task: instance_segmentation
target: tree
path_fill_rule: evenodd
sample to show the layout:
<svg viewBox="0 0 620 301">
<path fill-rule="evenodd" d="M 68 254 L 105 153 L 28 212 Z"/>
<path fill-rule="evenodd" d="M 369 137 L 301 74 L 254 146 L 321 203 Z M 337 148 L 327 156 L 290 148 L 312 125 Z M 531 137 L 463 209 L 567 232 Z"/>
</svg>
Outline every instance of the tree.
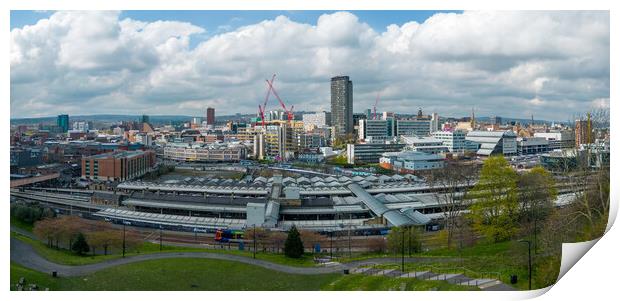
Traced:
<svg viewBox="0 0 620 301">
<path fill-rule="evenodd" d="M 397 253 L 405 252 L 408 254 L 416 253 L 420 252 L 422 248 L 421 244 L 420 235 L 420 230 L 416 227 L 393 227 L 387 237 L 387 247 L 390 252 Z"/>
<path fill-rule="evenodd" d="M 246 228 L 244 232 L 244 236 L 243 237 L 248 240 L 252 243 L 254 243 L 254 239 L 256 239 L 256 241 L 257 249 L 261 247 L 265 251 L 265 242 L 269 234 L 264 228 L 256 227 L 257 228 L 252 227 L 250 228 Z"/>
<path fill-rule="evenodd" d="M 71 250 L 79 255 L 82 255 L 83 253 L 87 253 L 90 249 L 85 237 L 82 233 L 78 233 L 76 237 L 76 241 L 72 243 Z"/>
<path fill-rule="evenodd" d="M 369 251 L 370 252 L 379 253 L 381 254 L 385 252 L 387 248 L 386 239 L 383 237 L 371 237 L 366 240 L 366 244 Z"/>
<path fill-rule="evenodd" d="M 543 168 L 539 166 L 533 168 L 528 172 L 520 175 L 518 183 L 519 197 L 520 220 L 523 226 L 529 229 L 528 232 L 534 235 L 534 249 L 537 250 L 537 242 L 538 226 L 540 222 L 547 218 L 554 208 L 553 203 L 557 196 L 557 191 L 554 180 L 550 173 Z"/>
<path fill-rule="evenodd" d="M 67 241 L 67 248 L 72 248 L 73 242 L 77 235 L 83 231 L 85 227 L 85 224 L 82 219 L 76 216 L 63 216 L 56 219 L 57 235 L 57 239 L 63 241 Z"/>
<path fill-rule="evenodd" d="M 441 207 L 444 215 L 444 228 L 446 231 L 446 244 L 448 248 L 452 248 L 452 244 L 455 234 L 455 232 L 459 230 L 463 223 L 459 223 L 462 210 L 465 209 L 468 203 L 468 197 L 467 195 L 469 187 L 474 183 L 477 175 L 477 169 L 475 165 L 469 164 L 462 164 L 452 163 L 444 168 L 433 171 L 428 178 L 429 186 L 441 189 L 442 192 L 433 194 L 438 203 Z"/>
<path fill-rule="evenodd" d="M 269 231 L 267 239 L 271 245 L 275 250 L 276 253 L 279 253 L 283 244 L 284 244 L 287 238 L 287 234 L 282 232 L 276 231 Z"/>
<path fill-rule="evenodd" d="M 56 220 L 51 218 L 47 218 L 36 222 L 35 223 L 33 228 L 33 232 L 39 239 L 47 241 L 47 245 L 51 248 L 53 246 L 53 242 L 56 236 L 56 226 L 55 224 Z"/>
<path fill-rule="evenodd" d="M 600 144 L 595 141 L 609 143 L 609 125 L 610 115 L 608 109 L 599 109 L 588 113 L 587 120 L 591 121 L 587 139 L 594 144 L 582 144 L 580 149 L 572 149 L 573 155 L 560 169 L 562 177 L 562 184 L 571 191 L 574 196 L 574 200 L 566 206 L 571 210 L 562 211 L 565 219 L 569 221 L 570 226 L 577 224 L 579 240 L 590 240 L 600 237 L 604 232 L 608 221 L 610 200 L 609 193 L 610 183 L 609 153 L 601 151 Z M 581 116 L 581 120 L 586 120 Z"/>
<path fill-rule="evenodd" d="M 118 231 L 112 230 L 98 230 L 100 231 L 91 232 L 87 234 L 87 240 L 93 250 L 93 253 L 96 248 L 104 248 L 104 255 L 107 255 L 110 247 L 123 242 L 120 242 L 119 237 Z"/>
<path fill-rule="evenodd" d="M 311 248 L 313 253 L 314 246 L 317 244 L 324 244 L 322 243 L 326 241 L 325 237 L 315 232 L 306 230 L 302 230 L 298 232 L 300 232 L 300 236 L 304 246 Z"/>
<path fill-rule="evenodd" d="M 516 222 L 518 217 L 517 186 L 518 176 L 508 163 L 503 156 L 491 156 L 484 162 L 478 183 L 474 187 L 470 193 L 473 203 L 470 207 L 470 216 L 475 230 L 487 238 L 496 242 L 503 241 L 511 238 L 517 231 Z"/>
<path fill-rule="evenodd" d="M 300 237 L 300 233 L 299 232 L 293 224 L 293 227 L 289 230 L 287 238 L 285 242 L 284 251 L 286 256 L 292 258 L 298 258 L 302 257 L 304 252 L 304 248 L 303 243 Z"/>
</svg>

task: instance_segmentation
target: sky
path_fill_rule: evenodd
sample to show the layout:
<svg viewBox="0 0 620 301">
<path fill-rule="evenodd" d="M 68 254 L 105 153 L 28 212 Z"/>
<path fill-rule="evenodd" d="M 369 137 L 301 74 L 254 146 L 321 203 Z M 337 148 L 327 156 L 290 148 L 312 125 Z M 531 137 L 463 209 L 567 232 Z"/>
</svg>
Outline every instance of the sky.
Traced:
<svg viewBox="0 0 620 301">
<path fill-rule="evenodd" d="M 354 112 L 361 112 L 373 106 L 378 98 L 377 111 L 415 113 L 421 107 L 425 113 L 437 112 L 442 116 L 467 117 L 473 107 L 477 116 L 500 116 L 564 121 L 593 109 L 609 107 L 609 13 L 594 11 L 337 11 L 11 11 L 11 118 L 50 116 L 65 113 L 72 115 L 104 114 L 205 115 L 206 107 L 216 107 L 216 114 L 255 113 L 267 92 L 265 80 L 276 74 L 274 87 L 288 106 L 294 105 L 296 111 L 330 111 L 330 77 L 347 74 L 353 82 Z M 270 99 L 267 110 L 280 108 L 276 100 Z"/>
</svg>

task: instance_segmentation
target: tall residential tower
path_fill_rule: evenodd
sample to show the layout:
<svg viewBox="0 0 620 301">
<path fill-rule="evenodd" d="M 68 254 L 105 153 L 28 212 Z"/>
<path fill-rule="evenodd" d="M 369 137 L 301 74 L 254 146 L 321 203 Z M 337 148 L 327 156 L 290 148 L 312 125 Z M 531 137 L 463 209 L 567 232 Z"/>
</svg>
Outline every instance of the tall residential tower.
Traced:
<svg viewBox="0 0 620 301">
<path fill-rule="evenodd" d="M 331 111 L 332 125 L 335 130 L 334 137 L 344 137 L 348 134 L 353 134 L 353 103 L 352 82 L 348 76 L 339 76 L 331 78 Z"/>
</svg>

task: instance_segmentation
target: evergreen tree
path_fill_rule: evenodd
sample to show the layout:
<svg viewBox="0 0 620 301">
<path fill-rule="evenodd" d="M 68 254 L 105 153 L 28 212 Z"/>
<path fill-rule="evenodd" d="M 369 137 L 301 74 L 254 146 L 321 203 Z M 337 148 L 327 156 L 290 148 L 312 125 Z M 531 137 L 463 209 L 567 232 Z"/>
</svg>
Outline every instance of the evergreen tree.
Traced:
<svg viewBox="0 0 620 301">
<path fill-rule="evenodd" d="M 299 258 L 303 255 L 304 249 L 303 243 L 300 237 L 300 233 L 293 224 L 293 227 L 289 230 L 287 238 L 285 242 L 284 251 L 286 256 L 292 258 Z"/>
<path fill-rule="evenodd" d="M 74 243 L 73 243 L 71 247 L 72 251 L 73 251 L 79 255 L 82 255 L 83 253 L 87 253 L 90 249 L 85 237 L 82 233 L 78 233 L 77 237 Z"/>
</svg>

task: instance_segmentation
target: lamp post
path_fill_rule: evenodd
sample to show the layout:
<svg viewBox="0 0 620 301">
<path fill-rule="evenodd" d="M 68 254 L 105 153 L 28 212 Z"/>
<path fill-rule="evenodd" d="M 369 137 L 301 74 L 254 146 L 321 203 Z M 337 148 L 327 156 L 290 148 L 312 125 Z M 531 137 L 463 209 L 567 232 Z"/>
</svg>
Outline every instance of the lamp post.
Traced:
<svg viewBox="0 0 620 301">
<path fill-rule="evenodd" d="M 331 231 L 330 234 L 330 259 L 334 258 L 333 257 L 333 231 Z"/>
<path fill-rule="evenodd" d="M 253 258 L 256 259 L 256 224 L 254 224 L 253 227 Z"/>
<path fill-rule="evenodd" d="M 159 239 L 160 251 L 162 251 L 162 233 L 163 227 L 161 224 L 159 227 L 160 231 L 159 232 Z"/>
<path fill-rule="evenodd" d="M 122 221 L 123 225 L 123 238 L 122 251 L 122 255 L 123 259 L 125 257 L 126 245 L 126 225 L 130 225 L 131 223 L 127 221 L 124 220 Z"/>
<path fill-rule="evenodd" d="M 351 219 L 351 214 L 349 214 L 349 219 L 348 236 L 348 241 L 349 257 L 352 257 L 351 244 L 351 226 L 352 228 Z"/>
<path fill-rule="evenodd" d="M 401 230 L 401 270 L 404 274 L 405 270 L 404 266 L 405 242 L 405 230 L 404 226 Z"/>
<path fill-rule="evenodd" d="M 528 240 L 521 240 L 518 242 L 527 243 L 528 245 L 528 276 L 529 284 L 528 289 L 531 290 L 532 288 L 532 272 L 531 253 L 531 242 Z"/>
</svg>

